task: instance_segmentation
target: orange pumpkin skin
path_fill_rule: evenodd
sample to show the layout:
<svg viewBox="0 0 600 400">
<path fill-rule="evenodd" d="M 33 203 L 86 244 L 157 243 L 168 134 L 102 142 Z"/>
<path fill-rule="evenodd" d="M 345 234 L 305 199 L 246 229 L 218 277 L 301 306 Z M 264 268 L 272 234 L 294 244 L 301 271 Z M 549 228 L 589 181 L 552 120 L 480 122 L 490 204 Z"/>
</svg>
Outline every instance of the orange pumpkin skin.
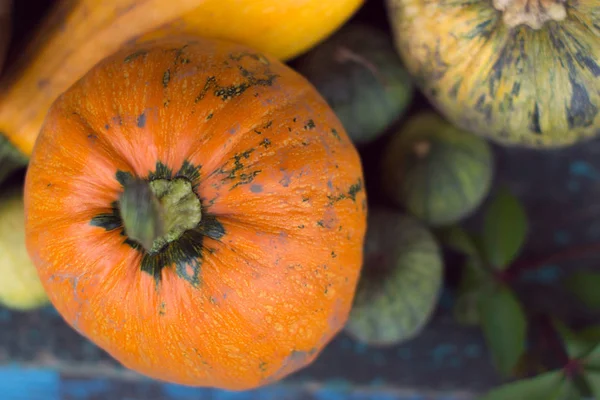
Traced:
<svg viewBox="0 0 600 400">
<path fill-rule="evenodd" d="M 69 324 L 127 367 L 150 377 L 180 384 L 242 390 L 272 383 L 311 363 L 347 320 L 362 262 L 362 250 L 366 224 L 366 201 L 360 157 L 336 117 L 313 87 L 303 77 L 275 59 L 238 44 L 211 39 L 176 38 L 120 51 L 101 62 L 55 101 L 48 114 L 33 151 L 25 183 L 27 248 L 53 304 Z M 153 257 L 131 243 L 125 234 L 116 209 L 124 176 L 146 178 L 184 177 L 190 180 L 202 205 L 202 219 L 196 229 L 186 232 L 186 244 Z"/>
</svg>

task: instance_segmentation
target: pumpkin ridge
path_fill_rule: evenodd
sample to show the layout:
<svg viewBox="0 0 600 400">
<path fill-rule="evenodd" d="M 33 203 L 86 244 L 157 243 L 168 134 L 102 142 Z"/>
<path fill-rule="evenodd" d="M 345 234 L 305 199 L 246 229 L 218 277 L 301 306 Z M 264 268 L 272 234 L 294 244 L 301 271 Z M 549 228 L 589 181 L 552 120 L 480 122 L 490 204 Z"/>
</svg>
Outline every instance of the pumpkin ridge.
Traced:
<svg viewBox="0 0 600 400">
<path fill-rule="evenodd" d="M 461 167 L 453 163 L 453 160 L 447 152 L 440 152 L 439 157 L 446 162 L 447 166 L 445 172 L 454 184 L 454 187 L 457 188 L 456 192 L 458 193 L 463 203 L 468 203 L 469 199 L 467 195 L 464 190 L 464 186 L 461 184 L 461 180 L 457 170 L 456 169 Z M 481 165 L 485 165 L 483 161 Z M 473 159 L 477 161 L 479 160 Z"/>
<path fill-rule="evenodd" d="M 427 199 L 431 198 L 430 194 L 431 190 L 432 179 L 430 175 L 431 175 L 431 171 L 432 167 L 431 163 L 427 163 L 425 166 L 425 174 L 427 178 L 425 180 L 425 187 L 424 198 Z M 429 219 L 432 214 L 432 208 L 431 201 L 424 201 L 424 217 L 426 220 Z"/>
<path fill-rule="evenodd" d="M 269 222 L 260 223 L 260 222 L 241 219 L 236 214 L 218 214 L 219 220 L 225 228 L 228 226 L 247 229 L 255 229 L 260 230 L 261 234 L 275 238 L 279 237 L 283 233 L 289 238 L 296 238 L 301 239 L 307 244 L 319 243 L 313 239 L 314 233 L 309 230 L 303 225 L 290 224 L 289 221 L 280 225 Z M 306 218 L 307 220 L 311 217 L 308 213 Z"/>
<path fill-rule="evenodd" d="M 435 182 L 439 179 L 439 181 L 444 182 L 440 178 L 442 174 L 455 184 L 455 189 L 452 194 L 457 193 L 463 203 L 468 205 L 469 198 L 465 192 L 459 176 L 455 171 L 455 165 L 452 158 L 449 154 L 441 149 L 439 143 L 435 143 L 431 158 L 434 162 L 430 161 L 427 165 L 434 165 L 438 163 L 444 166 L 440 174 L 428 177 L 428 180 Z M 433 199 L 428 197 L 427 197 L 431 207 L 434 207 L 433 203 Z M 439 170 L 442 168 L 438 167 L 433 170 Z M 484 165 L 483 161 L 481 165 Z"/>
<path fill-rule="evenodd" d="M 88 131 L 88 136 L 94 134 L 96 146 L 103 148 L 105 154 L 118 154 L 120 158 L 129 164 L 129 161 L 127 157 L 113 145 L 112 141 L 104 134 L 100 134 L 101 127 L 95 127 L 90 123 L 90 119 L 85 117 L 82 113 L 70 107 L 64 110 L 77 119 L 78 123 L 87 129 L 82 129 L 82 131 Z M 114 119 L 118 119 L 118 125 L 122 125 L 121 115 L 110 121 L 110 123 L 106 123 L 103 128 L 107 131 L 111 129 L 111 125 L 114 121 Z M 100 154 L 99 149 L 95 153 Z M 99 157 L 105 158 L 104 155 Z"/>
<path fill-rule="evenodd" d="M 403 299 L 403 303 L 407 305 L 406 307 L 412 321 L 415 322 L 419 320 L 419 314 L 415 306 L 406 295 L 404 290 L 402 290 L 402 286 L 408 286 L 408 282 L 402 280 L 399 286 L 400 286 L 396 293 L 399 297 Z M 393 275 L 386 283 L 391 286 L 393 278 Z M 393 274 L 396 275 L 398 274 Z"/>
<path fill-rule="evenodd" d="M 304 86 L 292 96 L 286 96 L 285 101 L 281 102 L 277 102 L 273 105 L 269 107 L 263 115 L 257 118 L 257 122 L 247 129 L 242 130 L 233 135 L 233 139 L 225 146 L 221 149 L 213 154 L 204 164 L 206 171 L 210 171 L 207 176 L 213 176 L 222 167 L 217 167 L 217 161 L 223 159 L 226 155 L 230 154 L 231 150 L 236 148 L 246 135 L 253 134 L 263 135 L 262 131 L 257 132 L 258 127 L 269 128 L 275 120 L 271 117 L 284 112 L 289 107 L 293 107 L 295 102 L 310 94 L 308 88 Z M 211 111 L 213 116 L 211 119 L 217 120 L 220 114 L 227 110 L 227 106 L 231 105 L 235 106 L 235 103 L 227 102 L 223 102 L 223 107 Z M 193 159 L 198 153 L 202 152 L 202 147 L 198 146 L 195 151 L 190 154 L 188 158 Z M 223 133 L 213 131 L 208 140 Z"/>
</svg>

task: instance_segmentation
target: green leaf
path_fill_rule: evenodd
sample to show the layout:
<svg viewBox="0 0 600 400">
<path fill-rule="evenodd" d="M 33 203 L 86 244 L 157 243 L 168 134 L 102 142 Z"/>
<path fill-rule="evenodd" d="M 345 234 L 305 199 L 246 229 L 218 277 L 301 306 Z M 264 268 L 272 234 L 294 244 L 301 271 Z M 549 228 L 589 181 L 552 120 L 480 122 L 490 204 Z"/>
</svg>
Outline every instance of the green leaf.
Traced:
<svg viewBox="0 0 600 400">
<path fill-rule="evenodd" d="M 486 257 L 491 266 L 498 269 L 505 269 L 516 258 L 524 243 L 526 238 L 528 227 L 528 223 L 526 213 L 518 199 L 514 196 L 506 189 L 501 189 L 492 201 L 487 210 L 484 218 L 483 243 Z"/>
<path fill-rule="evenodd" d="M 593 325 L 582 329 L 577 332 L 577 335 L 583 339 L 594 343 L 600 343 L 600 325 Z"/>
<path fill-rule="evenodd" d="M 479 316 L 484 335 L 488 346 L 492 354 L 492 358 L 498 370 L 506 376 L 510 375 L 524 351 L 527 331 L 527 321 L 522 306 L 510 288 L 505 285 L 496 287 L 489 295 L 480 297 L 479 306 Z"/>
<path fill-rule="evenodd" d="M 587 384 L 594 398 L 600 400 L 600 371 L 588 369 L 584 370 L 584 377 Z"/>
<path fill-rule="evenodd" d="M 465 262 L 461 272 L 461 279 L 458 288 L 458 295 L 453 310 L 454 317 L 458 323 L 465 325 L 478 325 L 480 320 L 479 315 L 479 301 L 481 296 L 485 296 L 490 289 L 490 285 L 494 283 L 491 274 L 485 272 L 474 258 L 469 257 Z"/>
<path fill-rule="evenodd" d="M 597 342 L 596 340 L 590 340 L 584 336 L 571 330 L 562 322 L 556 319 L 553 320 L 553 325 L 563 342 L 567 354 L 570 359 L 579 359 L 588 355 L 592 349 L 596 346 Z"/>
<path fill-rule="evenodd" d="M 592 369 L 596 370 L 600 372 L 600 343 L 598 343 L 586 354 L 584 362 L 584 366 L 588 369 Z"/>
<path fill-rule="evenodd" d="M 567 397 L 576 390 L 571 380 L 566 379 L 562 371 L 552 371 L 534 377 L 503 385 L 489 392 L 479 400 L 571 400 L 572 397 Z"/>
<path fill-rule="evenodd" d="M 479 325 L 480 321 L 478 305 L 480 296 L 484 293 L 481 291 L 473 290 L 468 292 L 461 293 L 457 298 L 453 308 L 453 314 L 456 322 L 462 325 L 472 326 L 473 325 Z"/>
<path fill-rule="evenodd" d="M 565 287 L 577 297 L 582 302 L 588 307 L 592 309 L 600 309 L 600 273 L 588 271 L 580 271 L 569 275 L 565 281 Z"/>
<path fill-rule="evenodd" d="M 442 244 L 454 250 L 469 256 L 480 256 L 479 251 L 472 237 L 459 225 L 453 225 L 448 227 L 442 228 L 437 231 L 438 238 Z"/>
</svg>

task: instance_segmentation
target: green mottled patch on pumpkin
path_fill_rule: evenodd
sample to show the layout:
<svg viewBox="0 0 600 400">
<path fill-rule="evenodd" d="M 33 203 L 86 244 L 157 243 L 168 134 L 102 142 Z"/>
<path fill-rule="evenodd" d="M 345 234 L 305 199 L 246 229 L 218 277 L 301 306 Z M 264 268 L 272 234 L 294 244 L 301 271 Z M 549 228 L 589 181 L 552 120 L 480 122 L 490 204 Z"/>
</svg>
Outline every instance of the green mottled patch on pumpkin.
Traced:
<svg viewBox="0 0 600 400">
<path fill-rule="evenodd" d="M 328 205 L 332 205 L 336 203 L 345 199 L 349 199 L 355 202 L 356 200 L 356 195 L 363 190 L 363 186 L 362 179 L 359 178 L 356 183 L 351 185 L 346 193 L 340 193 L 332 195 L 333 194 L 328 194 L 327 197 L 329 201 Z"/>
<path fill-rule="evenodd" d="M 307 121 L 304 127 L 305 130 L 311 130 L 315 128 L 316 126 L 313 120 L 311 119 Z"/>
<path fill-rule="evenodd" d="M 116 202 L 111 203 L 110 212 L 100 213 L 93 217 L 90 222 L 90 225 L 94 226 L 99 227 L 107 231 L 111 231 L 122 227 L 122 222 L 118 208 L 118 202 L 114 201 Z"/>
<path fill-rule="evenodd" d="M 167 88 L 171 78 L 171 73 L 170 69 L 167 69 L 163 74 L 162 80 L 162 84 L 164 88 Z"/>
<path fill-rule="evenodd" d="M 159 162 L 156 163 L 156 166 L 154 171 L 150 171 L 148 175 L 148 180 L 165 179 L 171 179 L 173 174 L 172 169 L 170 168 L 166 165 L 159 161 Z"/>
<path fill-rule="evenodd" d="M 274 82 L 279 76 L 271 71 L 269 62 L 264 56 L 257 54 L 244 53 L 242 56 L 230 56 L 231 60 L 238 62 L 237 69 L 242 79 L 240 83 L 232 83 L 226 84 L 219 82 L 215 76 L 209 76 L 206 81 L 202 89 L 195 99 L 195 103 L 200 102 L 206 95 L 210 93 L 224 101 L 230 100 L 241 95 L 249 89 L 258 86 L 267 87 L 272 86 Z M 243 64 L 240 62 L 246 58 L 252 61 L 248 64 Z"/>
<path fill-rule="evenodd" d="M 148 52 L 148 50 L 142 49 L 141 49 L 129 55 L 124 58 L 124 63 L 129 63 L 135 60 L 140 57 L 145 56 Z"/>
<path fill-rule="evenodd" d="M 215 173 L 226 175 L 222 178 L 222 182 L 231 182 L 230 191 L 241 185 L 249 184 L 253 182 L 254 178 L 262 172 L 262 169 L 250 170 L 246 169 L 245 161 L 249 159 L 251 155 L 256 149 L 252 148 L 243 152 L 235 154 L 225 165 L 215 171 Z M 231 165 L 232 161 L 234 165 Z"/>
<path fill-rule="evenodd" d="M 348 192 L 348 196 L 354 201 L 356 201 L 356 195 L 363 190 L 363 184 L 362 179 L 359 178 L 356 184 L 351 185 Z"/>
<path fill-rule="evenodd" d="M 195 190 L 199 184 L 200 177 L 201 165 L 195 165 L 191 163 L 187 160 L 185 160 L 181 167 L 175 175 L 177 177 L 183 177 L 188 179 L 193 185 Z"/>
<path fill-rule="evenodd" d="M 137 119 L 137 126 L 140 128 L 144 128 L 146 124 L 146 116 L 145 112 L 144 112 L 140 114 Z"/>
</svg>

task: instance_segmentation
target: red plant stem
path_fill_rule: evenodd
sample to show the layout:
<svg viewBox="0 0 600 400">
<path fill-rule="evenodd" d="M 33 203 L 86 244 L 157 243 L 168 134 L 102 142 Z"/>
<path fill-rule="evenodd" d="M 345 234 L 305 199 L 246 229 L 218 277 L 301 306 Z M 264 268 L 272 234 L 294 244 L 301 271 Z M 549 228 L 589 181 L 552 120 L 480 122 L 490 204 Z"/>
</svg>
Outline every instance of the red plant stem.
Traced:
<svg viewBox="0 0 600 400">
<path fill-rule="evenodd" d="M 572 259 L 594 254 L 600 254 L 600 243 L 596 242 L 587 244 L 574 246 L 558 252 L 537 258 L 526 260 L 521 260 L 513 263 L 509 270 L 512 272 L 511 275 L 519 271 L 526 270 L 536 269 L 549 264 L 563 262 Z"/>
</svg>

